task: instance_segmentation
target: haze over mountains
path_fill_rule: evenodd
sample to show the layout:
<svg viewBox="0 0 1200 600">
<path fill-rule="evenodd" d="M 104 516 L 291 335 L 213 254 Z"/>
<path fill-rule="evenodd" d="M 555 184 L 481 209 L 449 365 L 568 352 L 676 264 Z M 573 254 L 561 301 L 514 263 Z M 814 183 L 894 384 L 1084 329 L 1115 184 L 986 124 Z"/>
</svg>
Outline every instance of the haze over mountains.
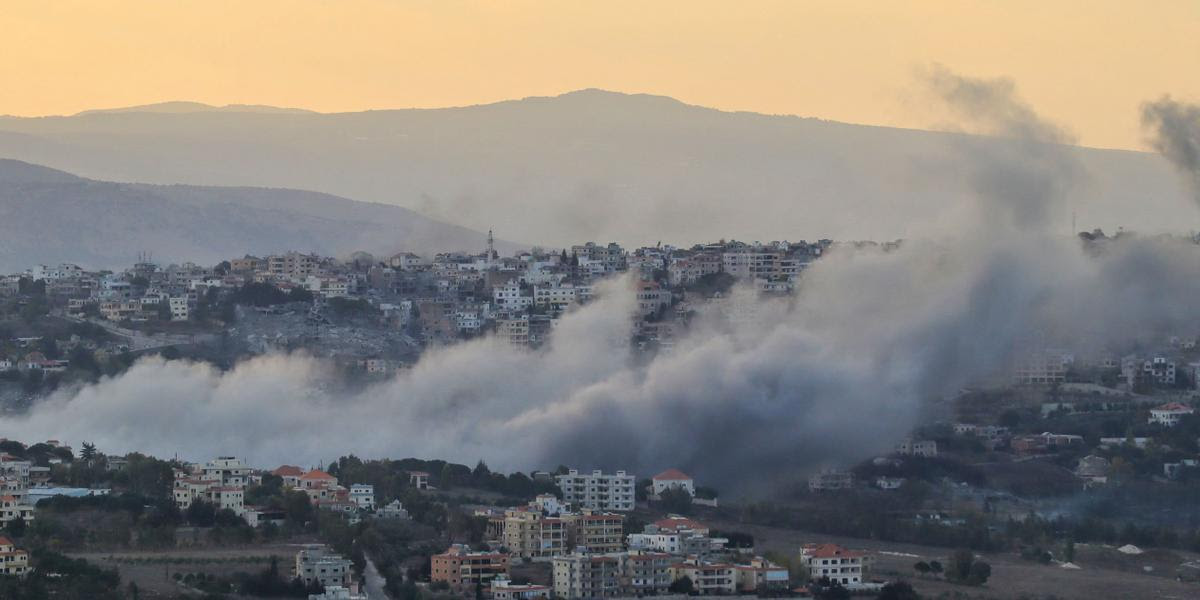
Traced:
<svg viewBox="0 0 1200 600">
<path fill-rule="evenodd" d="M 217 108 L 178 103 L 120 111 L 90 112 L 68 117 L 0 118 L 0 154 L 105 180 L 310 189 L 360 200 L 408 207 L 435 218 L 525 242 L 561 246 L 583 240 L 686 243 L 721 238 L 756 240 L 832 237 L 890 239 L 952 229 L 972 187 L 964 165 L 981 145 L 1013 143 L 1005 140 L 955 134 L 854 125 L 797 117 L 725 112 L 684 104 L 670 98 L 586 90 L 549 98 L 541 97 L 460 108 L 392 110 L 329 114 L 235 106 Z M 1193 212 L 1176 176 L 1159 156 L 1145 153 L 1080 148 L 1073 151 L 1088 184 L 1071 191 L 1067 210 L 1049 216 L 1053 228 L 1068 233 L 1074 211 L 1079 229 L 1122 226 L 1147 231 L 1190 229 Z"/>
<path fill-rule="evenodd" d="M 330 195 L 300 190 L 113 183 L 81 178 L 64 172 L 13 160 L 0 159 L 0 272 L 14 272 L 39 264 L 76 263 L 86 267 L 109 268 L 130 265 L 140 252 L 150 252 L 160 263 L 189 261 L 209 265 L 246 253 L 263 254 L 293 249 L 343 257 L 359 249 L 386 255 L 401 250 L 432 252 L 443 250 L 484 248 L 486 234 L 433 220 L 400 207 L 352 201 Z M 505 251 L 516 248 L 510 244 L 497 244 Z"/>
</svg>

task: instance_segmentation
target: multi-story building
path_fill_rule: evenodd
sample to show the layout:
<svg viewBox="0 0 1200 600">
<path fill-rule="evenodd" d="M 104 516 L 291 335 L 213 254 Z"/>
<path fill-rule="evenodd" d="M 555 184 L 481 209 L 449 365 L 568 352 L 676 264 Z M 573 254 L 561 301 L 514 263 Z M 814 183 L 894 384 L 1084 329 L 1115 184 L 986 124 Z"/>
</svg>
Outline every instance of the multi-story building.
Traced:
<svg viewBox="0 0 1200 600">
<path fill-rule="evenodd" d="M 937 443 L 933 440 L 916 440 L 910 437 L 904 439 L 896 445 L 895 450 L 897 454 L 908 456 L 917 456 L 931 458 L 937 456 Z"/>
<path fill-rule="evenodd" d="M 606 513 L 586 509 L 581 512 L 564 514 L 561 519 L 566 523 L 568 534 L 567 547 L 580 551 L 591 553 L 601 553 L 618 552 L 623 549 L 624 525 L 624 517 L 618 514 Z"/>
<path fill-rule="evenodd" d="M 851 472 L 833 469 L 827 469 L 809 477 L 808 484 L 810 491 L 823 491 L 849 489 L 853 486 L 854 478 Z"/>
<path fill-rule="evenodd" d="M 553 557 L 552 562 L 553 583 L 555 598 L 563 600 L 581 600 L 616 597 L 622 594 L 621 583 L 621 566 L 619 557 L 608 555 L 576 554 Z"/>
<path fill-rule="evenodd" d="M 548 586 L 528 584 L 515 584 L 503 576 L 499 576 L 491 581 L 490 592 L 491 600 L 533 600 L 550 598 L 553 589 Z"/>
<path fill-rule="evenodd" d="M 0 575 L 13 576 L 22 576 L 28 573 L 30 569 L 29 564 L 29 555 L 27 551 L 16 547 L 14 543 L 7 537 L 0 536 Z"/>
<path fill-rule="evenodd" d="M 27 522 L 31 521 L 34 517 L 34 507 L 24 503 L 22 498 L 15 495 L 7 494 L 0 497 L 0 524 L 7 526 L 8 523 L 18 519 Z"/>
<path fill-rule="evenodd" d="M 431 557 L 431 581 L 447 583 L 452 591 L 463 595 L 474 594 L 477 587 L 485 589 L 489 587 L 492 581 L 499 577 L 507 578 L 509 571 L 509 554 L 500 552 L 472 552 L 466 545 L 454 544 L 445 552 Z"/>
<path fill-rule="evenodd" d="M 595 470 L 590 474 L 581 474 L 578 470 L 572 469 L 567 474 L 559 475 L 556 479 L 565 501 L 577 507 L 590 509 L 626 512 L 633 510 L 635 503 L 635 477 L 621 470 L 612 475 L 605 475 L 599 470 Z"/>
<path fill-rule="evenodd" d="M 547 516 L 538 511 L 523 507 L 506 511 L 503 522 L 503 531 L 501 540 L 505 548 L 515 556 L 523 558 L 535 558 L 557 556 L 566 553 L 568 538 L 567 524 L 562 518 Z"/>
<path fill-rule="evenodd" d="M 361 510 L 373 511 L 375 508 L 375 495 L 373 485 L 365 484 L 355 484 L 350 487 L 349 494 L 350 501 L 357 505 Z"/>
<path fill-rule="evenodd" d="M 790 574 L 787 568 L 775 564 L 761 557 L 755 557 L 747 564 L 735 565 L 738 590 L 744 593 L 753 593 L 765 590 L 775 590 L 786 589 L 790 582 Z"/>
<path fill-rule="evenodd" d="M 809 544 L 802 547 L 801 552 L 801 564 L 808 570 L 809 578 L 814 581 L 825 578 L 842 585 L 852 585 L 862 583 L 870 558 L 863 552 L 852 551 L 835 544 Z"/>
<path fill-rule="evenodd" d="M 687 492 L 690 496 L 695 496 L 695 490 L 694 479 L 690 476 L 677 469 L 669 469 L 656 475 L 652 479 L 652 490 L 653 494 L 658 495 L 670 489 L 680 489 Z"/>
<path fill-rule="evenodd" d="M 620 582 L 623 594 L 641 597 L 661 594 L 666 592 L 673 581 L 671 569 L 673 557 L 666 553 L 633 550 L 621 554 Z"/>
<path fill-rule="evenodd" d="M 674 564 L 671 569 L 673 579 L 678 580 L 686 577 L 691 580 L 694 590 L 701 595 L 731 595 L 736 593 L 738 588 L 738 579 L 735 567 L 731 564 L 719 562 L 709 562 L 699 559 L 687 559 L 682 562 Z"/>
<path fill-rule="evenodd" d="M 230 456 L 216 458 L 203 466 L 203 479 L 215 481 L 224 486 L 246 486 L 249 482 L 248 478 L 252 471 L 241 459 Z"/>
<path fill-rule="evenodd" d="M 351 561 L 333 552 L 326 546 L 318 544 L 305 545 L 297 554 L 295 558 L 295 576 L 303 581 L 307 587 L 315 582 L 326 588 L 336 586 L 350 589 L 352 582 L 352 565 Z"/>
</svg>

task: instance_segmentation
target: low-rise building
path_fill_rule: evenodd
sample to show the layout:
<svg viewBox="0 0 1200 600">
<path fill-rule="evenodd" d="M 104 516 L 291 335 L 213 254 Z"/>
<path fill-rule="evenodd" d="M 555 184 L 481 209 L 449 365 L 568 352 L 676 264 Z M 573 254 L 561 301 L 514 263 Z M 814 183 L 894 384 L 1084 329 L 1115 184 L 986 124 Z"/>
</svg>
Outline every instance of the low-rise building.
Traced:
<svg viewBox="0 0 1200 600">
<path fill-rule="evenodd" d="M 365 484 L 355 484 L 350 487 L 349 494 L 350 501 L 357 505 L 361 510 L 372 511 L 375 509 L 375 495 L 373 485 Z"/>
<path fill-rule="evenodd" d="M 308 586 L 315 582 L 326 588 L 336 586 L 350 589 L 352 581 L 352 561 L 332 552 L 327 546 L 316 544 L 306 546 L 299 551 L 295 558 L 295 576 L 300 579 Z"/>
<path fill-rule="evenodd" d="M 505 576 L 498 576 L 491 581 L 490 592 L 491 600 L 534 600 L 543 598 L 547 599 L 551 596 L 552 588 L 548 586 L 528 584 L 514 584 Z"/>
<path fill-rule="evenodd" d="M 852 488 L 854 481 L 853 474 L 847 471 L 843 471 L 834 469 L 827 469 L 811 476 L 808 481 L 808 486 L 811 491 L 824 491 L 848 489 Z"/>
<path fill-rule="evenodd" d="M 1161 425 L 1165 427 L 1172 427 L 1178 424 L 1181 419 L 1185 416 L 1194 414 L 1194 408 L 1178 402 L 1172 402 L 1155 407 L 1150 410 L 1150 415 L 1148 420 L 1149 424 L 1154 424 Z"/>
<path fill-rule="evenodd" d="M 652 491 L 656 496 L 670 489 L 680 489 L 686 491 L 690 496 L 695 496 L 695 488 L 694 479 L 690 476 L 677 469 L 669 469 L 652 477 Z"/>
<path fill-rule="evenodd" d="M 720 562 L 709 562 L 699 559 L 689 559 L 671 566 L 672 576 L 675 581 L 686 577 L 691 580 L 694 591 L 700 595 L 731 595 L 736 593 L 738 588 L 738 578 L 735 567 L 731 564 Z"/>
<path fill-rule="evenodd" d="M 0 536 L 0 575 L 11 576 L 22 576 L 28 573 L 30 569 L 29 564 L 29 555 L 27 551 L 16 547 L 12 540 L 4 536 Z"/>
</svg>

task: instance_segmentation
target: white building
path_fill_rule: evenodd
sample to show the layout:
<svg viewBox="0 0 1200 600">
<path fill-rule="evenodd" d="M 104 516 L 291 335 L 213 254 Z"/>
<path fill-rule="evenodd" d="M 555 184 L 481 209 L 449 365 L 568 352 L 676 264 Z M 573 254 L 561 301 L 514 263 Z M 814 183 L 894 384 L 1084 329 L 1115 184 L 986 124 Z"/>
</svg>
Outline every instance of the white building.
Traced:
<svg viewBox="0 0 1200 600">
<path fill-rule="evenodd" d="M 373 485 L 365 484 L 354 484 L 350 487 L 349 494 L 349 499 L 362 510 L 373 511 L 375 508 L 375 498 Z"/>
<path fill-rule="evenodd" d="M 898 443 L 895 448 L 895 453 L 907 456 L 917 456 L 931 458 L 937 456 L 937 446 L 936 441 L 930 440 L 915 440 L 912 438 L 906 438 Z"/>
<path fill-rule="evenodd" d="M 681 489 L 687 492 L 690 496 L 695 496 L 695 490 L 694 479 L 690 476 L 677 469 L 672 468 L 656 475 L 652 479 L 652 490 L 654 495 L 658 495 L 670 489 Z"/>
<path fill-rule="evenodd" d="M 567 474 L 557 476 L 556 481 L 563 493 L 563 500 L 578 508 L 589 508 L 594 510 L 627 511 L 633 510 L 635 502 L 635 477 L 619 470 L 613 475 L 605 475 L 599 470 L 595 470 L 590 474 L 581 474 L 578 470 L 572 469 Z"/>
<path fill-rule="evenodd" d="M 815 581 L 826 577 L 831 581 L 848 587 L 863 583 L 864 574 L 868 564 L 868 558 L 865 553 L 848 550 L 835 544 L 809 544 L 802 547 L 801 552 L 801 563 L 809 572 L 810 580 Z"/>
<path fill-rule="evenodd" d="M 1188 406 L 1178 402 L 1173 402 L 1161 405 L 1150 410 L 1149 423 L 1170 427 L 1177 425 L 1183 416 L 1194 414 L 1194 409 Z"/>
<path fill-rule="evenodd" d="M 351 561 L 331 551 L 327 546 L 315 544 L 306 546 L 298 552 L 295 558 L 295 576 L 301 579 L 306 585 L 310 585 L 315 581 L 320 583 L 323 587 L 328 588 L 335 586 L 349 588 L 351 584 L 351 573 L 352 565 Z"/>
</svg>

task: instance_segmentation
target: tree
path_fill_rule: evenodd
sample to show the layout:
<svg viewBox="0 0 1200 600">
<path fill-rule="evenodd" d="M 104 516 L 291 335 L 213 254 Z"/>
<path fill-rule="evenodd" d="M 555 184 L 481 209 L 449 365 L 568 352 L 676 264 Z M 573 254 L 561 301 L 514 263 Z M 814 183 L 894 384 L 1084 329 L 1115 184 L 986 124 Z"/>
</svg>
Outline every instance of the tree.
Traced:
<svg viewBox="0 0 1200 600">
<path fill-rule="evenodd" d="M 923 576 L 928 574 L 932 570 L 929 564 L 923 561 L 921 561 L 914 564 L 914 568 L 919 574 Z"/>
<path fill-rule="evenodd" d="M 19 538 L 23 536 L 27 527 L 23 518 L 19 515 L 18 515 L 9 521 L 5 528 L 5 529 L 10 536 Z"/>
<path fill-rule="evenodd" d="M 213 525 L 216 519 L 216 510 L 214 506 L 206 501 L 197 499 L 190 504 L 185 514 L 187 520 L 191 525 L 201 527 L 209 527 Z"/>
<path fill-rule="evenodd" d="M 90 464 L 97 456 L 97 450 L 95 444 L 84 441 L 82 444 L 82 448 L 80 452 L 80 458 Z"/>
<path fill-rule="evenodd" d="M 975 585 L 981 585 L 987 582 L 991 574 L 991 566 L 986 562 L 980 560 L 974 562 L 971 567 L 968 579 L 968 583 Z"/>
<path fill-rule="evenodd" d="M 692 505 L 692 495 L 685 490 L 680 488 L 670 488 L 659 494 L 660 499 L 659 504 L 661 509 L 669 513 L 682 514 L 690 514 Z"/>
<path fill-rule="evenodd" d="M 878 600 L 920 600 L 920 597 L 909 583 L 904 581 L 898 581 L 885 584 L 877 597 Z"/>
<path fill-rule="evenodd" d="M 935 575 L 939 575 L 943 573 L 944 568 L 941 562 L 936 560 L 932 560 L 929 564 L 931 572 Z"/>
<path fill-rule="evenodd" d="M 970 576 L 972 565 L 974 561 L 974 555 L 969 549 L 961 549 L 956 551 L 951 555 L 946 572 L 947 578 L 953 581 L 963 582 L 967 581 Z"/>
<path fill-rule="evenodd" d="M 678 594 L 691 594 L 694 590 L 694 583 L 688 576 L 684 576 L 671 583 L 668 589 L 671 593 Z"/>
</svg>

